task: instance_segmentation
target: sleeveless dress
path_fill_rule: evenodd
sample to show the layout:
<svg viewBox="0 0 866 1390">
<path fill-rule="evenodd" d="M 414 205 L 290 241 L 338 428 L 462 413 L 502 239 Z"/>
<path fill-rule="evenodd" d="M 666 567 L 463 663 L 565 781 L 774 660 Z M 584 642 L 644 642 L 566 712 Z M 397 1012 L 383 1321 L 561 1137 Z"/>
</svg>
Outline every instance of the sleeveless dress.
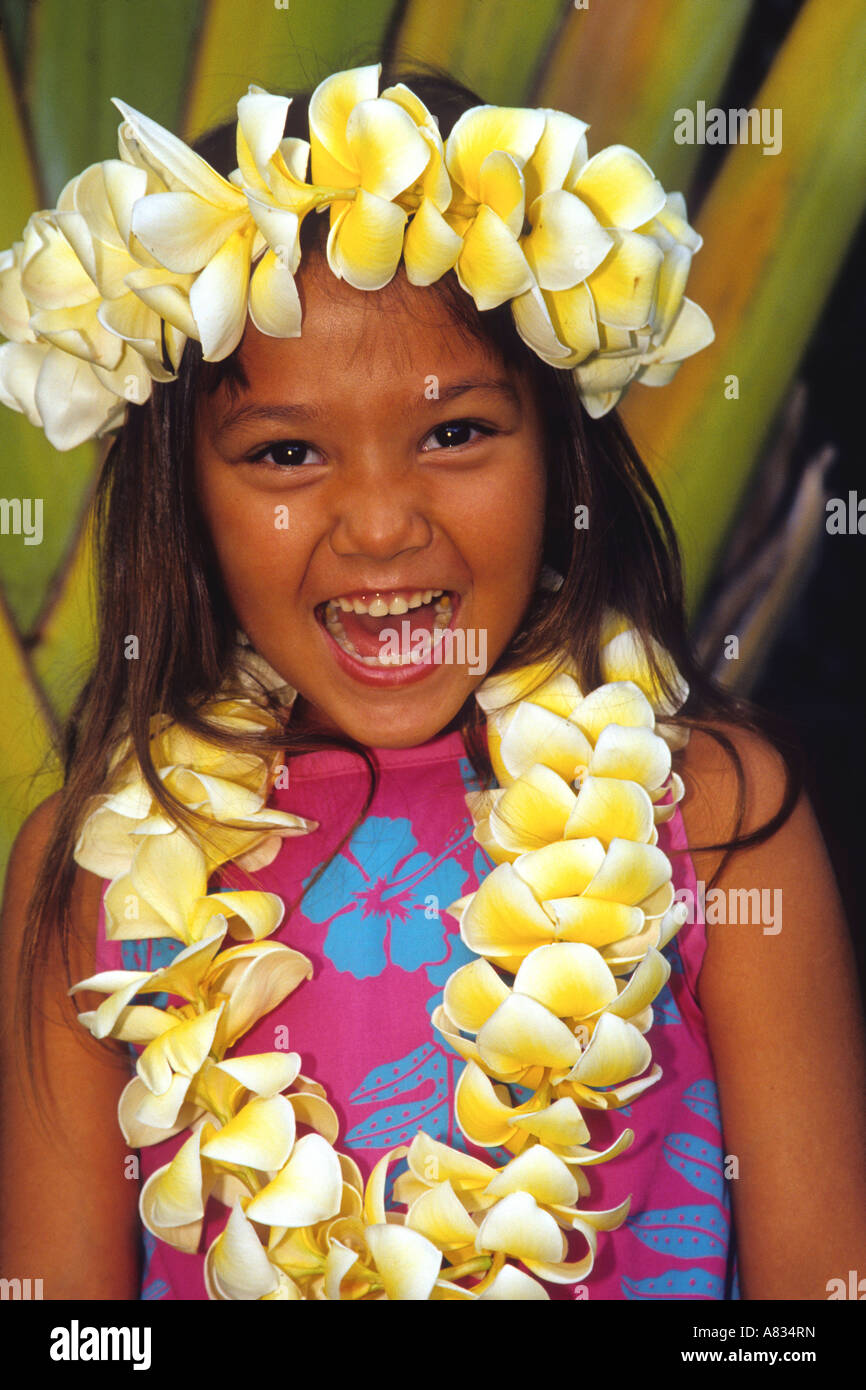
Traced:
<svg viewBox="0 0 866 1390">
<path fill-rule="evenodd" d="M 410 1141 L 420 1127 L 440 1141 L 500 1164 L 512 1157 L 506 1150 L 477 1148 L 466 1141 L 454 1119 L 453 1092 L 464 1063 L 433 1028 L 429 1018 L 452 971 L 475 958 L 461 940 L 456 920 L 444 912 L 450 903 L 475 889 L 494 865 L 472 837 L 473 825 L 463 797 L 479 786 L 458 730 L 409 749 L 376 749 L 381 780 L 369 812 L 327 869 L 271 937 L 305 953 L 315 974 L 235 1044 L 233 1055 L 284 1049 L 300 1052 L 303 1072 L 323 1084 L 341 1123 L 336 1148 L 353 1155 L 365 1179 L 384 1151 Z M 578 1205 L 603 1210 L 632 1195 L 629 1217 L 620 1230 L 600 1233 L 596 1264 L 581 1285 L 544 1285 L 553 1299 L 716 1300 L 738 1298 L 735 1251 L 715 1074 L 695 986 L 706 943 L 700 907 L 664 950 L 673 972 L 656 1001 L 649 1041 L 664 1074 L 655 1085 L 619 1112 L 584 1111 L 594 1148 L 605 1148 L 627 1126 L 636 1132 L 633 1145 L 613 1161 L 586 1169 L 591 1191 Z M 285 839 L 275 860 L 251 881 L 234 866 L 224 886 L 266 888 L 293 904 L 362 810 L 369 778 L 363 760 L 339 749 L 300 755 L 290 763 L 290 787 L 272 792 L 271 804 L 320 822 L 310 835 Z M 228 1209 L 210 1199 L 198 1254 L 181 1253 L 145 1232 L 141 1299 L 205 1300 L 204 1253 L 225 1224 Z M 181 945 L 173 940 L 107 942 L 101 914 L 96 968 L 152 969 L 166 963 Z M 675 890 L 696 902 L 694 871 L 688 851 L 680 812 L 659 829 L 659 846 L 672 857 Z M 172 1158 L 186 1133 L 140 1151 L 141 1181 Z M 569 1259 L 583 1256 L 585 1242 L 569 1247 Z M 391 1165 L 389 1187 L 405 1160 Z"/>
</svg>

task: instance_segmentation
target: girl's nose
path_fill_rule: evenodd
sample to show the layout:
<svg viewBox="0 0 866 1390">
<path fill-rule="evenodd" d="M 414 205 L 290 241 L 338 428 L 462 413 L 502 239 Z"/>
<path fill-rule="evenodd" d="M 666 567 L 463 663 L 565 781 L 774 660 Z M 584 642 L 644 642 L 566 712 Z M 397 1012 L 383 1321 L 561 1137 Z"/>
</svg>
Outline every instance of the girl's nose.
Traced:
<svg viewBox="0 0 866 1390">
<path fill-rule="evenodd" d="M 355 555 L 387 561 L 407 551 L 423 549 L 430 544 L 433 532 L 422 490 L 411 473 L 366 468 L 353 475 L 349 469 L 336 484 L 335 516 L 329 541 L 335 554 L 345 557 Z"/>
</svg>

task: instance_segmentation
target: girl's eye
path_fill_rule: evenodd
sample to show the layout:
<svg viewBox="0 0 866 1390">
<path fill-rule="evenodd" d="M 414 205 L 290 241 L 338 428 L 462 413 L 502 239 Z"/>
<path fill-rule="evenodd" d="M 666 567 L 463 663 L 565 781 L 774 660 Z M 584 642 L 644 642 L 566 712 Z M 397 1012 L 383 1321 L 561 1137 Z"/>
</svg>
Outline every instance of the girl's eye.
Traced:
<svg viewBox="0 0 866 1390">
<path fill-rule="evenodd" d="M 250 461 L 256 463 L 263 462 L 279 469 L 289 469 L 316 461 L 315 457 L 311 459 L 306 456 L 317 453 L 312 447 L 303 441 L 294 440 L 271 443 L 250 456 Z"/>
<path fill-rule="evenodd" d="M 427 436 L 427 441 L 438 440 L 438 448 L 455 448 L 474 441 L 471 436 L 488 436 L 492 434 L 493 430 L 469 420 L 458 420 L 447 422 L 438 426 Z M 429 443 L 425 443 L 422 451 L 436 451 L 436 446 L 431 447 Z"/>
</svg>

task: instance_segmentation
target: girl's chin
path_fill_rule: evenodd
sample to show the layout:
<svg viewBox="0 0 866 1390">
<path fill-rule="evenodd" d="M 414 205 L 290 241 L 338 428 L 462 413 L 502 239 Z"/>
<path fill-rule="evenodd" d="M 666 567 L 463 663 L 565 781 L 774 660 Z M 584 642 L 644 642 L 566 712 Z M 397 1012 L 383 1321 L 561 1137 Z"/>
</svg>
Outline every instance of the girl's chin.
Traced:
<svg viewBox="0 0 866 1390">
<path fill-rule="evenodd" d="M 368 747 L 400 749 L 418 746 L 459 727 L 459 718 L 467 700 L 472 698 L 472 692 L 460 699 L 461 692 L 456 692 L 453 699 L 439 698 L 430 704 L 425 701 L 407 700 L 407 690 L 398 701 L 374 712 L 370 707 L 353 703 L 344 709 L 334 706 L 333 714 L 299 696 L 293 712 L 292 727 L 314 734 L 348 737 Z"/>
</svg>

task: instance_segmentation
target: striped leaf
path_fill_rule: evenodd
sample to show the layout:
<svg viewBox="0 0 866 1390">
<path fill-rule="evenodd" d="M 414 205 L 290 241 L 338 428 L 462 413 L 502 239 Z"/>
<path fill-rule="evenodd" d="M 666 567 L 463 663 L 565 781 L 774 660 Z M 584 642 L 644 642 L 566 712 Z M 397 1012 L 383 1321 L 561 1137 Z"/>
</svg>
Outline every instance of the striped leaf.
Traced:
<svg viewBox="0 0 866 1390">
<path fill-rule="evenodd" d="M 26 657 L 5 604 L 0 600 L 0 765 L 0 875 L 4 872 L 14 838 L 26 815 L 60 784 L 59 772 L 52 758 L 52 726 L 32 677 Z"/>
<path fill-rule="evenodd" d="M 742 144 L 731 150 L 697 221 L 706 243 L 695 259 L 688 292 L 710 314 L 716 329 L 716 342 L 685 364 L 671 385 L 659 392 L 635 386 L 624 403 L 623 417 L 667 494 L 682 543 L 692 606 L 699 600 L 759 453 L 866 205 L 866 82 L 866 12 L 860 0 L 807 0 L 753 106 L 783 111 L 782 151 L 768 158 L 757 145 Z"/>
<path fill-rule="evenodd" d="M 448 5 L 431 5 L 428 0 L 409 0 L 396 38 L 401 56 L 443 66 L 448 72 L 479 92 L 485 102 L 505 104 L 527 103 L 546 50 L 555 39 L 564 15 L 573 9 L 567 0 L 533 0 L 533 4 L 508 5 L 506 15 L 493 14 L 489 5 L 473 0 L 454 0 Z"/>
<path fill-rule="evenodd" d="M 569 111 L 591 124 L 590 153 L 615 142 L 631 146 L 641 153 L 667 188 L 686 189 L 700 149 L 674 143 L 674 113 L 681 108 L 692 108 L 699 97 L 711 104 L 721 91 L 751 7 L 751 0 L 702 0 L 698 3 L 671 4 L 669 0 L 592 0 L 587 9 L 572 9 L 554 46 L 537 94 L 540 104 Z"/>
<path fill-rule="evenodd" d="M 189 53 L 199 14 L 199 0 L 147 0 L 147 4 L 133 4 L 128 0 L 39 0 L 33 11 L 25 87 L 33 122 L 34 139 L 49 201 L 53 204 L 66 181 L 94 162 L 116 156 L 119 115 L 109 100 L 116 95 L 172 129 L 177 127 Z"/>
<path fill-rule="evenodd" d="M 88 444 L 61 456 L 49 445 L 41 431 L 30 425 L 23 416 L 3 408 L 0 413 L 0 497 L 22 504 L 25 499 L 42 500 L 43 532 L 40 544 L 25 544 L 23 536 L 0 535 L 0 582 L 6 601 L 21 631 L 29 631 L 44 600 L 49 584 L 68 546 L 71 528 L 80 514 L 83 496 L 94 465 L 94 447 Z M 39 207 L 41 199 L 34 173 L 19 101 L 7 56 L 0 41 L 0 128 L 4 132 L 0 147 L 0 179 L 4 193 L 0 208 L 0 244 L 4 249 L 19 239 L 30 214 Z"/>
<path fill-rule="evenodd" d="M 195 139 L 212 125 L 234 117 L 237 102 L 252 82 L 273 91 L 291 91 L 313 86 L 330 73 L 377 59 L 391 15 L 394 0 L 367 0 L 350 8 L 335 0 L 211 0 L 206 0 L 184 122 L 185 138 Z"/>
<path fill-rule="evenodd" d="M 33 654 L 33 666 L 43 691 L 57 719 L 62 722 L 68 716 L 86 677 L 95 652 L 96 639 L 93 585 L 93 539 L 89 526 L 83 526 L 61 580 L 39 622 Z"/>
<path fill-rule="evenodd" d="M 4 34 L 0 32 L 0 127 L 3 137 L 0 147 L 0 176 L 3 182 L 3 198 L 0 204 L 0 243 L 5 248 L 18 239 L 29 216 L 39 205 L 38 185 L 27 143 L 18 90 L 14 80 L 12 64 Z"/>
<path fill-rule="evenodd" d="M 5 41 L 13 70 L 17 73 L 22 72 L 26 59 L 29 23 L 33 7 L 21 3 L 21 0 L 0 0 L 0 34 Z"/>
</svg>

